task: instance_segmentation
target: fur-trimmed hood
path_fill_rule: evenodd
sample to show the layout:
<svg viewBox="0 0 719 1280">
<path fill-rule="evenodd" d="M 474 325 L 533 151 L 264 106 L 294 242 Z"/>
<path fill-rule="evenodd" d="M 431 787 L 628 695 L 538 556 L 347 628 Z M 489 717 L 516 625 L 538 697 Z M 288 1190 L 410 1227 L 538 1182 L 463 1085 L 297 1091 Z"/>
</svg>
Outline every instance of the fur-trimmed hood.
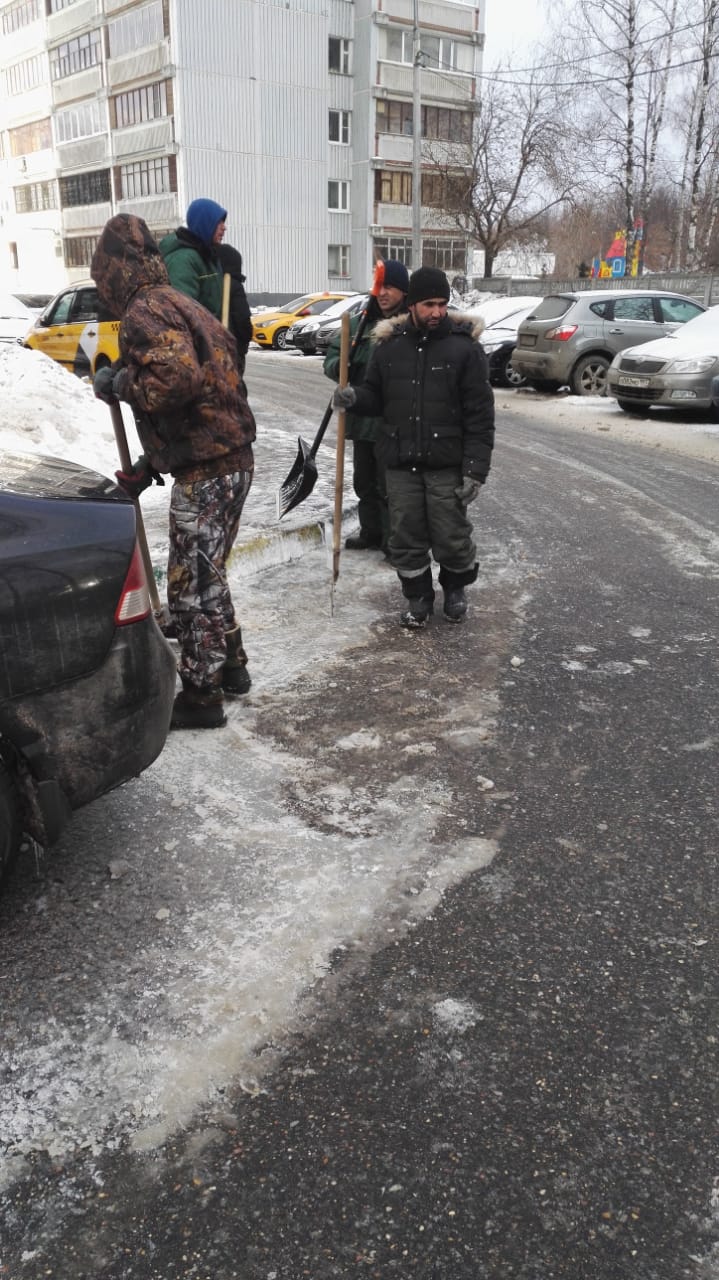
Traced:
<svg viewBox="0 0 719 1280">
<path fill-rule="evenodd" d="M 407 311 L 379 321 L 372 330 L 371 337 L 371 342 L 383 342 L 407 328 L 414 330 L 410 313 Z M 481 316 L 477 313 L 452 310 L 448 310 L 447 319 L 450 323 L 454 332 L 464 331 L 470 334 L 474 341 L 478 341 L 485 327 L 485 323 Z"/>
</svg>

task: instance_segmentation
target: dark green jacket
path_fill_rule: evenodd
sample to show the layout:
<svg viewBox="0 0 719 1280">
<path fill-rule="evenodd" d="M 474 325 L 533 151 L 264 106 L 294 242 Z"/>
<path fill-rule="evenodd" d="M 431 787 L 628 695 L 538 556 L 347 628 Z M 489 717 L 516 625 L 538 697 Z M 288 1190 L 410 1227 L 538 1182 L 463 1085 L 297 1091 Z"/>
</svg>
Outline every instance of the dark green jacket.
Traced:
<svg viewBox="0 0 719 1280">
<path fill-rule="evenodd" d="M 377 314 L 375 318 L 369 319 L 359 343 L 352 353 L 349 380 L 353 386 L 363 383 L 372 350 L 370 336 L 381 315 Z M 382 418 L 362 416 L 348 411 L 346 415 L 346 437 L 351 440 L 377 441 Z M 340 349 L 341 336 L 339 332 L 330 344 L 323 365 L 324 373 L 336 383 L 339 379 Z M 349 331 L 353 340 L 362 317 L 361 313 L 351 318 Z"/>
<path fill-rule="evenodd" d="M 169 234 L 161 240 L 159 247 L 167 269 L 171 285 L 187 296 L 201 303 L 217 318 L 221 320 L 222 300 L 222 272 L 218 256 L 183 226 Z"/>
</svg>

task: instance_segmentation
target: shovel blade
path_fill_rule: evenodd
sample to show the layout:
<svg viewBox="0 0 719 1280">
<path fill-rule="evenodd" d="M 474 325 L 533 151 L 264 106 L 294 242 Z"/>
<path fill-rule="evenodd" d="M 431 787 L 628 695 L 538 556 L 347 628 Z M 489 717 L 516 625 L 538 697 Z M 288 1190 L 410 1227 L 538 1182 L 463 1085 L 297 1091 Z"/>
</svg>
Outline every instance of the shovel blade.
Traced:
<svg viewBox="0 0 719 1280">
<path fill-rule="evenodd" d="M 278 520 L 303 501 L 312 492 L 318 476 L 317 466 L 310 452 L 310 445 L 298 436 L 298 454 L 288 475 L 278 491 L 277 500 Z"/>
</svg>

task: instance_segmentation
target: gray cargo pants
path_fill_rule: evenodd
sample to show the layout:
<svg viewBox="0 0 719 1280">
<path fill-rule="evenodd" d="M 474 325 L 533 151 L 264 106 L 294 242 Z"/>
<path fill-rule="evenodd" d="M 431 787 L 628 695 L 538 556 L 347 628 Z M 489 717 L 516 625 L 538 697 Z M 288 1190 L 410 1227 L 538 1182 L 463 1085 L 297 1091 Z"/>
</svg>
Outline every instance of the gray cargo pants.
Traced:
<svg viewBox="0 0 719 1280">
<path fill-rule="evenodd" d="M 389 469 L 385 472 L 390 522 L 389 559 L 403 581 L 403 589 L 408 597 L 416 593 L 408 589 L 413 578 L 421 578 L 431 566 L 430 554 L 441 567 L 440 582 L 446 586 L 465 585 L 475 580 L 477 556 L 472 525 L 468 518 L 466 505 L 457 498 L 455 491 L 462 483 L 461 468 L 445 468 L 439 469 Z"/>
</svg>

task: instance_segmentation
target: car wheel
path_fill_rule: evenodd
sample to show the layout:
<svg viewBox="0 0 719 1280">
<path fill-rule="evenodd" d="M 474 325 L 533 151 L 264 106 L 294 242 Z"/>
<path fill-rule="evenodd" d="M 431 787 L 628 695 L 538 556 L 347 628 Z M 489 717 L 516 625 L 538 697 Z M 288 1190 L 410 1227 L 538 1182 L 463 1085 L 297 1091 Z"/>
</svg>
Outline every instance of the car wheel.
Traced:
<svg viewBox="0 0 719 1280">
<path fill-rule="evenodd" d="M 650 406 L 647 405 L 621 399 L 617 399 L 618 406 L 622 411 L 635 416 L 648 416 L 650 412 Z"/>
<path fill-rule="evenodd" d="M 277 330 L 273 336 L 272 345 L 274 349 L 283 351 L 287 349 L 286 336 L 289 328 L 285 327 Z"/>
<path fill-rule="evenodd" d="M 570 383 L 573 394 L 580 396 L 605 396 L 607 392 L 607 373 L 610 363 L 609 359 L 599 354 L 587 356 L 579 360 L 572 372 Z"/>
<path fill-rule="evenodd" d="M 20 808 L 17 792 L 7 765 L 0 758 L 0 881 L 8 869 L 19 848 L 21 833 Z"/>
<path fill-rule="evenodd" d="M 513 367 L 511 362 L 512 352 L 503 356 L 496 369 L 495 374 L 498 386 L 508 388 L 517 388 L 526 385 L 526 377 Z"/>
<path fill-rule="evenodd" d="M 542 392 L 556 392 L 559 388 L 561 384 L 556 381 L 537 378 L 526 380 L 528 385 L 535 390 Z"/>
</svg>

